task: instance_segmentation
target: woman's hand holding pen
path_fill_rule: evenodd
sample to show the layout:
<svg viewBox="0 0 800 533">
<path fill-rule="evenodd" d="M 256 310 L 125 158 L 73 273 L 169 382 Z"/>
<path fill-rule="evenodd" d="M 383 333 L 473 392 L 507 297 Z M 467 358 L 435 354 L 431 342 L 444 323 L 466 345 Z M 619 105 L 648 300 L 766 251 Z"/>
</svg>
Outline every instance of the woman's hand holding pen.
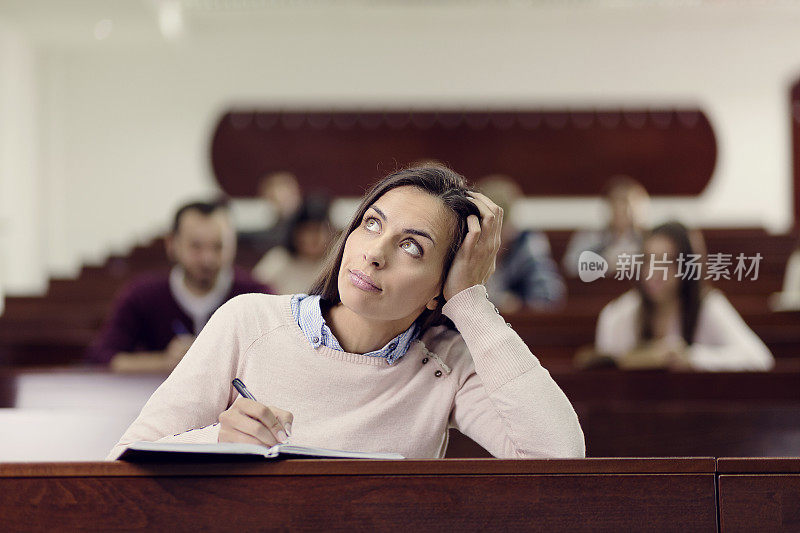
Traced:
<svg viewBox="0 0 800 533">
<path fill-rule="evenodd" d="M 486 196 L 478 192 L 470 192 L 471 199 L 478 208 L 481 214 L 480 221 L 476 215 L 471 215 L 467 218 L 468 232 L 452 263 L 448 276 L 443 287 L 444 299 L 448 300 L 457 293 L 472 286 L 485 283 L 494 272 L 497 253 L 501 243 L 501 231 L 504 211 Z"/>
<path fill-rule="evenodd" d="M 268 407 L 254 400 L 242 397 L 238 397 L 229 409 L 220 414 L 219 418 L 220 428 L 218 442 L 240 442 L 271 446 L 286 441 L 291 434 L 291 426 L 293 419 L 292 413 L 275 407 Z"/>
</svg>

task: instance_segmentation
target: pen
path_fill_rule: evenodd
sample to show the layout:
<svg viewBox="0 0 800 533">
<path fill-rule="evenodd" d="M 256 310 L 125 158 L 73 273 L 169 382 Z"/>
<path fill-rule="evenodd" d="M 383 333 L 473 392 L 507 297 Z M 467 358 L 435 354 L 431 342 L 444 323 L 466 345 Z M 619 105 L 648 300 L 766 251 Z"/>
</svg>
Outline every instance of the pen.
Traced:
<svg viewBox="0 0 800 533">
<path fill-rule="evenodd" d="M 254 396 L 250 392 L 242 381 L 239 378 L 235 378 L 232 380 L 232 384 L 240 394 L 244 397 L 252 400 L 257 401 Z"/>
</svg>

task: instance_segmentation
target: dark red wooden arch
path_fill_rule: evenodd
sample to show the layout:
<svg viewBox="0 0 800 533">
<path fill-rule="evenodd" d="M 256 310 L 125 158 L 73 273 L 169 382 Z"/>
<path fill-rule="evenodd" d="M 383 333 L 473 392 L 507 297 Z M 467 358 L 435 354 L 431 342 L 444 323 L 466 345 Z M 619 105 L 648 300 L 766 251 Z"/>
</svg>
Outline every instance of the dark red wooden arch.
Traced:
<svg viewBox="0 0 800 533">
<path fill-rule="evenodd" d="M 287 170 L 295 173 L 306 190 L 323 190 L 337 196 L 360 196 L 370 183 L 397 168 L 422 159 L 435 159 L 446 163 L 472 180 L 491 173 L 507 174 L 518 180 L 527 196 L 597 195 L 611 175 L 627 174 L 642 182 L 653 195 L 697 196 L 708 185 L 716 164 L 717 146 L 712 126 L 700 109 L 621 110 L 611 109 L 586 111 L 391 111 L 383 112 L 244 110 L 223 113 L 212 136 L 211 161 L 216 178 L 224 191 L 235 198 L 255 195 L 259 179 L 269 172 Z"/>
</svg>

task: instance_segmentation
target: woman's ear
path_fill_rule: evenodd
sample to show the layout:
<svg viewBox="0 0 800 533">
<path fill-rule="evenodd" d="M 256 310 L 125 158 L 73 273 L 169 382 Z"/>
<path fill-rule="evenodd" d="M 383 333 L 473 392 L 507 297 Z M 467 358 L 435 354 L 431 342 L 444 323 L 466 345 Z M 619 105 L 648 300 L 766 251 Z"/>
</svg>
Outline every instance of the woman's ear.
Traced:
<svg viewBox="0 0 800 533">
<path fill-rule="evenodd" d="M 432 299 L 427 303 L 426 308 L 432 311 L 437 309 L 439 306 L 439 296 L 436 296 L 436 297 Z"/>
</svg>

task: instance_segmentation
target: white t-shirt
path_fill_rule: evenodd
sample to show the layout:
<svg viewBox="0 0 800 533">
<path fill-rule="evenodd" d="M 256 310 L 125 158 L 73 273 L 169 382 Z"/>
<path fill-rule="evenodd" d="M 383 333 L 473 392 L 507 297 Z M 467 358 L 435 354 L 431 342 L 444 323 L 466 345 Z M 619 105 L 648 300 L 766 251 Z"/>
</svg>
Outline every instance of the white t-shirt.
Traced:
<svg viewBox="0 0 800 533">
<path fill-rule="evenodd" d="M 748 326 L 723 294 L 717 290 L 710 290 L 701 301 L 694 341 L 689 348 L 689 363 L 693 369 L 709 371 L 731 371 L 770 370 L 774 365 L 774 359 L 768 348 Z M 639 311 L 641 304 L 641 295 L 634 289 L 625 293 L 605 306 L 599 315 L 594 348 L 599 352 L 615 358 L 620 358 L 639 344 Z M 668 336 L 680 336 L 680 324 L 677 318 L 670 326 Z"/>
<path fill-rule="evenodd" d="M 169 279 L 170 289 L 174 297 L 182 309 L 193 320 L 194 331 L 200 332 L 208 321 L 213 312 L 224 302 L 230 292 L 234 277 L 233 272 L 229 269 L 222 270 L 219 274 L 213 288 L 206 294 L 202 296 L 198 296 L 189 291 L 184 282 L 185 273 L 183 268 L 177 265 L 171 270 Z"/>
</svg>

